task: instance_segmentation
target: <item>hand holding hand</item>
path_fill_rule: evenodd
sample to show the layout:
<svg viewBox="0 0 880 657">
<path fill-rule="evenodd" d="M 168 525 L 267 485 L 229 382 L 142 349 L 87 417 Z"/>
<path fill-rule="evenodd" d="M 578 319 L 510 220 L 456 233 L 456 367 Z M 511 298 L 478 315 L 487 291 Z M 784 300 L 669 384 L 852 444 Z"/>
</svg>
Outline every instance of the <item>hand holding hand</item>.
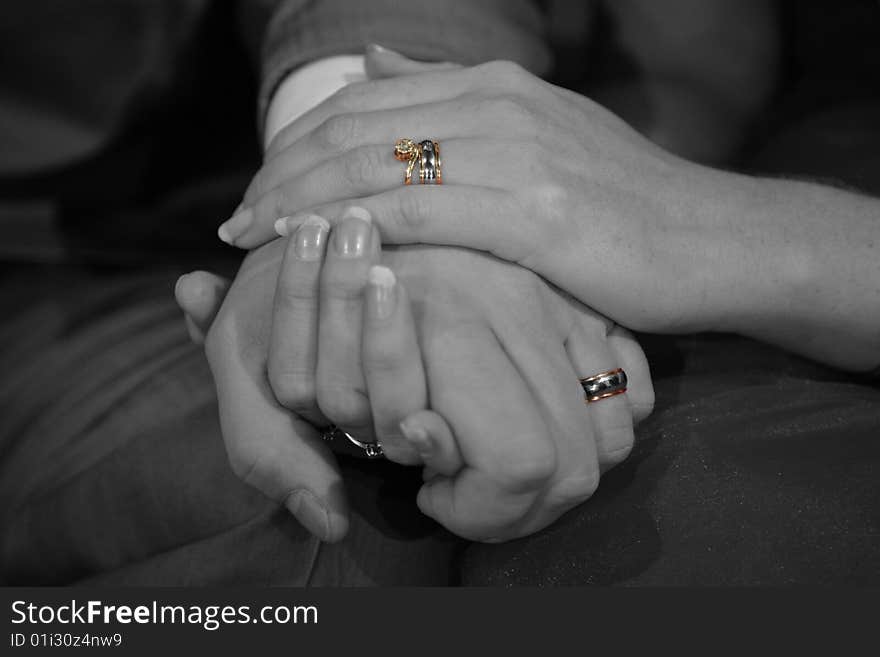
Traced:
<svg viewBox="0 0 880 657">
<path fill-rule="evenodd" d="M 282 501 L 287 490 L 306 489 L 327 505 L 334 527 L 344 526 L 344 500 L 334 493 L 342 486 L 318 433 L 301 420 L 305 414 L 320 422 L 334 422 L 362 437 L 370 426 L 393 460 L 413 463 L 427 458 L 412 436 L 434 437 L 442 456 L 426 461 L 445 476 L 427 483 L 418 500 L 422 509 L 458 534 L 479 540 L 504 539 L 536 531 L 591 494 L 601 470 L 622 460 L 632 445 L 632 421 L 649 412 L 653 396 L 644 356 L 629 335 L 572 301 L 553 292 L 533 274 L 471 252 L 445 249 L 408 249 L 389 252 L 382 259 L 397 272 L 392 295 L 372 283 L 359 298 L 376 251 L 364 247 L 359 256 L 344 258 L 328 249 L 323 259 L 301 257 L 314 245 L 335 244 L 337 235 L 328 239 L 319 220 L 311 220 L 288 241 L 280 274 L 277 264 L 282 246 L 276 242 L 250 255 L 208 336 L 208 353 L 216 375 L 225 435 L 233 464 L 258 487 Z M 622 365 L 630 375 L 630 393 L 585 406 L 577 377 Z M 349 332 L 353 324 L 345 313 L 319 310 L 339 296 L 346 289 L 348 311 L 362 315 L 360 353 Z M 354 211 L 338 224 L 338 234 L 367 233 L 362 211 Z M 279 279 L 273 322 L 267 327 L 265 318 L 272 303 L 263 287 L 274 284 Z M 261 449 L 251 423 L 259 427 L 266 415 L 277 422 L 274 433 L 263 431 Z M 380 322 L 380 293 L 396 301 L 395 310 Z M 278 399 L 298 408 L 283 424 Z M 410 318 L 402 280 L 413 295 L 415 314 Z M 360 399 L 360 415 L 343 412 L 354 407 L 338 399 Z M 457 459 L 449 444 L 453 435 L 463 465 L 452 474 Z M 310 391 L 309 379 L 316 392 L 292 399 L 290 390 Z M 307 474 L 294 461 L 318 462 Z M 296 360 L 309 353 L 319 355 L 313 365 Z M 347 355 L 321 361 L 324 353 Z M 430 414 L 425 392 L 430 389 Z M 281 345 L 285 339 L 303 343 Z"/>
<path fill-rule="evenodd" d="M 497 62 L 466 69 L 449 67 L 349 85 L 281 131 L 267 153 L 266 163 L 245 194 L 235 243 L 248 248 L 272 238 L 278 217 L 294 216 L 278 224 L 281 231 L 295 226 L 306 209 L 333 218 L 353 199 L 371 211 L 386 243 L 427 243 L 463 246 L 482 250 L 529 268 L 620 323 L 646 331 L 685 331 L 708 328 L 716 296 L 709 293 L 727 276 L 731 260 L 716 238 L 723 226 L 714 226 L 710 199 L 717 180 L 713 171 L 682 160 L 655 146 L 591 100 L 544 82 L 509 62 Z M 401 136 L 431 137 L 441 142 L 444 176 L 443 186 L 402 186 L 403 166 L 393 158 L 393 143 Z"/>
</svg>

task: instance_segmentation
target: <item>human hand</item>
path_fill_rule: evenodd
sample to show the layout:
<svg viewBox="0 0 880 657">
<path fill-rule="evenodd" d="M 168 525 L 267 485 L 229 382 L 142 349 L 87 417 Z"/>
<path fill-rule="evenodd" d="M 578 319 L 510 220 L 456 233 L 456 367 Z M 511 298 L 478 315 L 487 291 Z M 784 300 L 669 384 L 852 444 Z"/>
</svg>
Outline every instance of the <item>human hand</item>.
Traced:
<svg viewBox="0 0 880 657">
<path fill-rule="evenodd" d="M 592 492 L 601 469 L 621 460 L 632 444 L 632 410 L 640 417 L 650 410 L 652 391 L 644 357 L 632 339 L 616 328 L 605 338 L 610 324 L 554 292 L 532 274 L 465 250 L 402 249 L 385 255 L 412 290 L 432 407 L 450 421 L 467 465 L 454 478 L 428 486 L 419 498 L 424 510 L 457 533 L 482 540 L 507 538 L 537 530 Z M 278 260 L 281 247 L 275 242 L 249 257 L 209 335 L 208 354 L 216 375 L 225 435 L 234 467 L 263 490 L 282 500 L 286 489 L 306 486 L 326 492 L 341 487 L 335 469 L 322 468 L 323 474 L 303 483 L 295 466 L 285 479 L 282 455 L 287 454 L 293 466 L 293 450 L 322 451 L 327 448 L 295 420 L 294 433 L 279 420 L 274 434 L 263 432 L 273 458 L 260 457 L 257 441 L 252 440 L 254 417 L 263 418 L 266 407 L 278 409 L 277 397 L 290 401 L 289 390 L 309 389 L 296 383 L 279 395 L 269 381 L 293 383 L 277 365 L 272 376 L 264 374 L 274 335 L 292 335 L 291 331 L 277 331 L 254 319 L 267 315 L 271 303 L 259 289 L 271 283 L 276 270 L 267 258 Z M 631 393 L 586 406 L 576 377 L 620 365 L 630 373 Z M 383 397 L 398 403 L 398 416 L 384 422 L 374 408 L 383 388 L 366 385 L 370 397 L 376 430 L 393 460 L 399 452 L 392 449 L 399 424 L 396 419 L 425 402 L 400 410 L 400 401 L 418 384 L 399 385 L 410 377 L 396 376 L 385 379 L 398 391 Z M 294 253 L 297 237 L 284 262 L 291 275 L 282 275 L 282 281 L 310 280 Z M 314 308 L 315 294 L 305 295 L 300 291 L 273 296 L 296 299 L 301 308 Z M 323 378 L 348 383 L 357 379 L 348 366 L 359 361 L 355 353 L 342 376 Z M 251 392 L 224 395 L 224 388 L 244 384 Z M 334 400 L 353 392 L 334 387 Z M 263 381 L 240 374 L 262 372 Z M 361 357 L 366 374 L 372 360 Z M 284 450 L 273 444 L 273 437 L 286 444 Z M 293 372 L 309 371 L 294 363 Z M 473 499 L 466 505 L 448 503 Z M 521 313 L 511 313 L 516 303 Z"/>
<path fill-rule="evenodd" d="M 717 292 L 739 278 L 730 272 L 743 265 L 732 255 L 737 241 L 718 238 L 730 226 L 718 224 L 711 202 L 717 182 L 715 172 L 665 153 L 591 100 L 546 83 L 510 63 L 496 62 L 471 68 L 433 71 L 350 85 L 284 129 L 273 142 L 264 165 L 245 194 L 242 211 L 250 220 L 234 243 L 247 248 L 271 238 L 277 218 L 292 215 L 293 226 L 305 209 L 336 217 L 353 198 L 372 212 L 386 243 L 429 243 L 463 246 L 483 250 L 533 270 L 614 320 L 637 329 L 661 332 L 706 330 L 721 311 Z M 402 165 L 393 158 L 393 143 L 399 136 L 427 134 L 441 142 L 445 183 L 441 186 L 402 186 Z"/>
</svg>

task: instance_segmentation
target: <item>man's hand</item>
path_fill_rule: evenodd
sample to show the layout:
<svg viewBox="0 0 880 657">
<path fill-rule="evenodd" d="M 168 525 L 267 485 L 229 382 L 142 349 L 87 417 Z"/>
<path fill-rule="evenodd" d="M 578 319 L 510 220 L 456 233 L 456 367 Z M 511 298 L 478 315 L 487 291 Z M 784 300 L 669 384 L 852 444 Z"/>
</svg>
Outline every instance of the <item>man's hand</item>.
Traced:
<svg viewBox="0 0 880 657">
<path fill-rule="evenodd" d="M 479 540 L 500 540 L 536 531 L 591 494 L 602 470 L 625 458 L 633 442 L 632 421 L 648 413 L 654 396 L 644 356 L 630 337 L 606 321 L 550 289 L 532 273 L 473 252 L 452 249 L 412 248 L 385 253 L 383 263 L 392 267 L 412 297 L 431 408 L 448 421 L 460 448 L 465 466 L 455 477 L 427 484 L 420 498 L 421 507 L 456 533 Z M 209 333 L 206 348 L 217 383 L 225 440 L 235 470 L 256 486 L 301 514 L 300 501 L 321 502 L 326 511 L 305 517 L 309 529 L 331 529 L 323 535 L 336 538 L 345 527 L 345 504 L 339 474 L 317 431 L 279 404 L 271 380 L 289 380 L 276 368 L 269 377 L 272 334 L 308 335 L 305 324 L 270 327 L 284 242 L 275 242 L 249 255 Z M 628 371 L 632 392 L 585 406 L 578 378 L 620 366 Z M 284 280 L 300 265 L 287 249 Z M 323 409 L 317 392 L 318 408 L 332 421 L 333 401 Z M 316 305 L 300 292 L 295 298 L 305 306 Z M 329 322 L 346 321 L 340 314 Z"/>
</svg>

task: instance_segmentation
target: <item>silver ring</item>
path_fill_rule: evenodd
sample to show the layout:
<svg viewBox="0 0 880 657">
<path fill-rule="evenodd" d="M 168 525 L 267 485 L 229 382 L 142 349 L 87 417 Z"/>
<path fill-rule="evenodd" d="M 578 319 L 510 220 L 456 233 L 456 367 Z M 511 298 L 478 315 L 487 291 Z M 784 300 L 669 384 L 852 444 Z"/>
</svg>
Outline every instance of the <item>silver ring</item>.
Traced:
<svg viewBox="0 0 880 657">
<path fill-rule="evenodd" d="M 586 378 L 580 379 L 585 395 L 585 402 L 590 403 L 616 395 L 627 392 L 627 376 L 623 369 L 619 368 L 618 369 L 606 371 Z"/>
<path fill-rule="evenodd" d="M 424 140 L 418 143 L 419 159 L 419 184 L 442 184 L 442 173 L 440 155 L 439 143 L 432 140 Z"/>
<path fill-rule="evenodd" d="M 365 442 L 357 439 L 347 432 L 334 425 L 328 428 L 322 435 L 322 439 L 329 442 L 334 440 L 338 437 L 344 437 L 352 444 L 364 451 L 366 457 L 372 459 L 384 457 L 384 453 L 380 443 L 376 442 Z"/>
</svg>

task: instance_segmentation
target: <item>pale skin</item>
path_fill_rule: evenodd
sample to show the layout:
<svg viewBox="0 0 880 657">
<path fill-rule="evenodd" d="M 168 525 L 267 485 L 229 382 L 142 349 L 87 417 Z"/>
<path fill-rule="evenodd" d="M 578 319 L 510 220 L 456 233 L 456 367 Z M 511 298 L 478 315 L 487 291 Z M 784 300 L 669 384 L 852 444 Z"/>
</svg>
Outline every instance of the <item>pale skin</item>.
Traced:
<svg viewBox="0 0 880 657">
<path fill-rule="evenodd" d="M 222 430 L 233 469 L 247 482 L 286 506 L 311 531 L 324 540 L 338 540 L 347 532 L 348 514 L 343 485 L 332 454 L 316 429 L 330 421 L 381 441 L 391 461 L 427 465 L 429 477 L 418 497 L 419 508 L 455 533 L 474 540 L 500 541 L 535 532 L 592 494 L 603 471 L 624 459 L 633 445 L 633 424 L 651 411 L 653 392 L 645 356 L 628 333 L 554 290 L 530 272 L 469 250 L 423 247 L 378 253 L 375 229 L 355 215 L 340 220 L 337 239 L 319 238 L 325 252 L 318 258 L 300 256 L 312 222 L 289 240 L 279 240 L 254 251 L 246 260 L 215 318 L 210 315 L 223 286 L 203 273 L 184 277 L 176 287 L 179 300 L 202 299 L 200 304 L 184 303 L 199 326 L 210 325 L 205 348 L 217 386 Z M 577 380 L 581 373 L 624 367 L 631 377 L 628 393 L 587 405 Z M 379 259 L 396 273 L 393 311 L 380 313 L 375 308 L 389 292 L 365 283 L 369 270 Z M 346 255 L 338 243 L 356 231 L 368 230 L 370 243 L 361 256 Z"/>
<path fill-rule="evenodd" d="M 483 250 L 530 269 L 616 321 L 637 330 L 671 333 L 718 331 L 741 333 L 846 370 L 869 371 L 880 365 L 880 201 L 825 185 L 733 174 L 689 162 L 660 149 L 593 101 L 541 81 L 513 64 L 499 62 L 467 69 L 445 70 L 357 84 L 342 91 L 281 131 L 271 155 L 245 195 L 244 210 L 254 212 L 255 220 L 237 242 L 245 247 L 271 239 L 278 214 L 296 214 L 299 204 L 332 216 L 353 200 L 372 212 L 386 242 L 454 245 Z M 441 187 L 402 187 L 400 166 L 387 146 L 399 135 L 426 131 L 442 143 L 445 184 Z M 413 102 L 431 102 L 414 113 Z M 482 220 L 471 220 L 475 207 Z"/>
<path fill-rule="evenodd" d="M 286 127 L 269 149 L 266 165 L 248 192 L 242 209 L 255 214 L 251 229 L 235 237 L 240 246 L 250 247 L 269 239 L 277 216 L 295 214 L 280 230 L 294 234 L 308 209 L 324 215 L 335 225 L 352 201 L 370 210 L 385 242 L 451 244 L 480 249 L 526 266 L 623 323 L 653 331 L 724 330 L 757 337 L 840 367 L 863 371 L 878 364 L 876 243 L 877 209 L 875 201 L 824 186 L 737 176 L 690 164 L 642 140 L 613 116 L 577 95 L 550 88 L 504 62 L 459 72 L 449 65 L 423 65 L 386 52 L 367 56 L 367 68 L 375 78 L 404 74 L 405 78 L 355 85 Z M 633 93 L 648 95 L 653 109 L 647 122 L 633 113 L 624 116 L 655 142 L 691 159 L 714 161 L 736 144 L 739 125 L 765 96 L 773 76 L 754 77 L 755 63 L 772 57 L 772 44 L 759 28 L 763 2 L 672 2 L 697 28 L 714 11 L 718 30 L 703 30 L 704 40 L 664 20 L 654 2 L 608 3 L 618 16 L 627 50 L 650 75 L 639 84 L 624 83 L 600 92 L 597 98 L 611 108 L 626 108 Z M 442 141 L 447 185 L 453 166 L 458 173 L 454 195 L 423 188 L 419 198 L 399 189 L 402 170 L 390 155 L 393 139 L 427 132 Z M 178 291 L 195 337 L 206 331 L 226 283 L 199 273 L 184 280 Z M 572 124 L 582 129 L 589 162 L 582 170 L 546 168 L 548 184 L 533 176 L 523 180 L 516 176 L 557 165 L 559 142 L 570 144 Z M 411 125 L 399 120 L 414 101 L 454 105 L 456 123 L 446 134 L 442 123 Z M 455 440 L 442 415 L 424 410 L 412 414 L 434 427 L 440 468 L 456 463 Z M 492 138 L 491 125 L 459 120 L 469 109 L 503 128 L 500 141 L 474 155 L 447 143 L 466 137 Z M 487 153 L 501 182 L 485 179 L 486 168 L 467 170 Z M 525 150 L 523 140 L 503 142 L 510 134 L 549 137 Z M 453 94 L 427 98 L 415 78 Z M 725 38 L 742 45 L 739 57 L 725 59 Z M 275 474 L 294 491 L 298 470 Z M 315 162 L 325 167 L 309 181 L 299 180 Z M 584 157 L 575 149 L 562 151 L 570 165 Z M 328 538 L 339 538 L 341 524 L 332 523 Z M 498 163 L 517 163 L 517 172 L 497 168 Z M 425 355 L 411 353 L 403 361 L 414 363 Z M 424 78 L 428 70 L 435 75 L 458 74 L 449 78 Z M 382 153 L 369 154 L 368 146 L 382 144 Z M 335 178 L 344 182 L 337 187 L 319 184 Z M 687 40 L 687 48 L 675 48 L 676 38 Z M 751 16 L 749 21 L 736 21 L 742 11 Z M 269 485 L 257 486 L 278 498 Z M 371 407 L 374 418 L 385 411 Z M 419 455 L 431 467 L 431 456 Z"/>
</svg>

